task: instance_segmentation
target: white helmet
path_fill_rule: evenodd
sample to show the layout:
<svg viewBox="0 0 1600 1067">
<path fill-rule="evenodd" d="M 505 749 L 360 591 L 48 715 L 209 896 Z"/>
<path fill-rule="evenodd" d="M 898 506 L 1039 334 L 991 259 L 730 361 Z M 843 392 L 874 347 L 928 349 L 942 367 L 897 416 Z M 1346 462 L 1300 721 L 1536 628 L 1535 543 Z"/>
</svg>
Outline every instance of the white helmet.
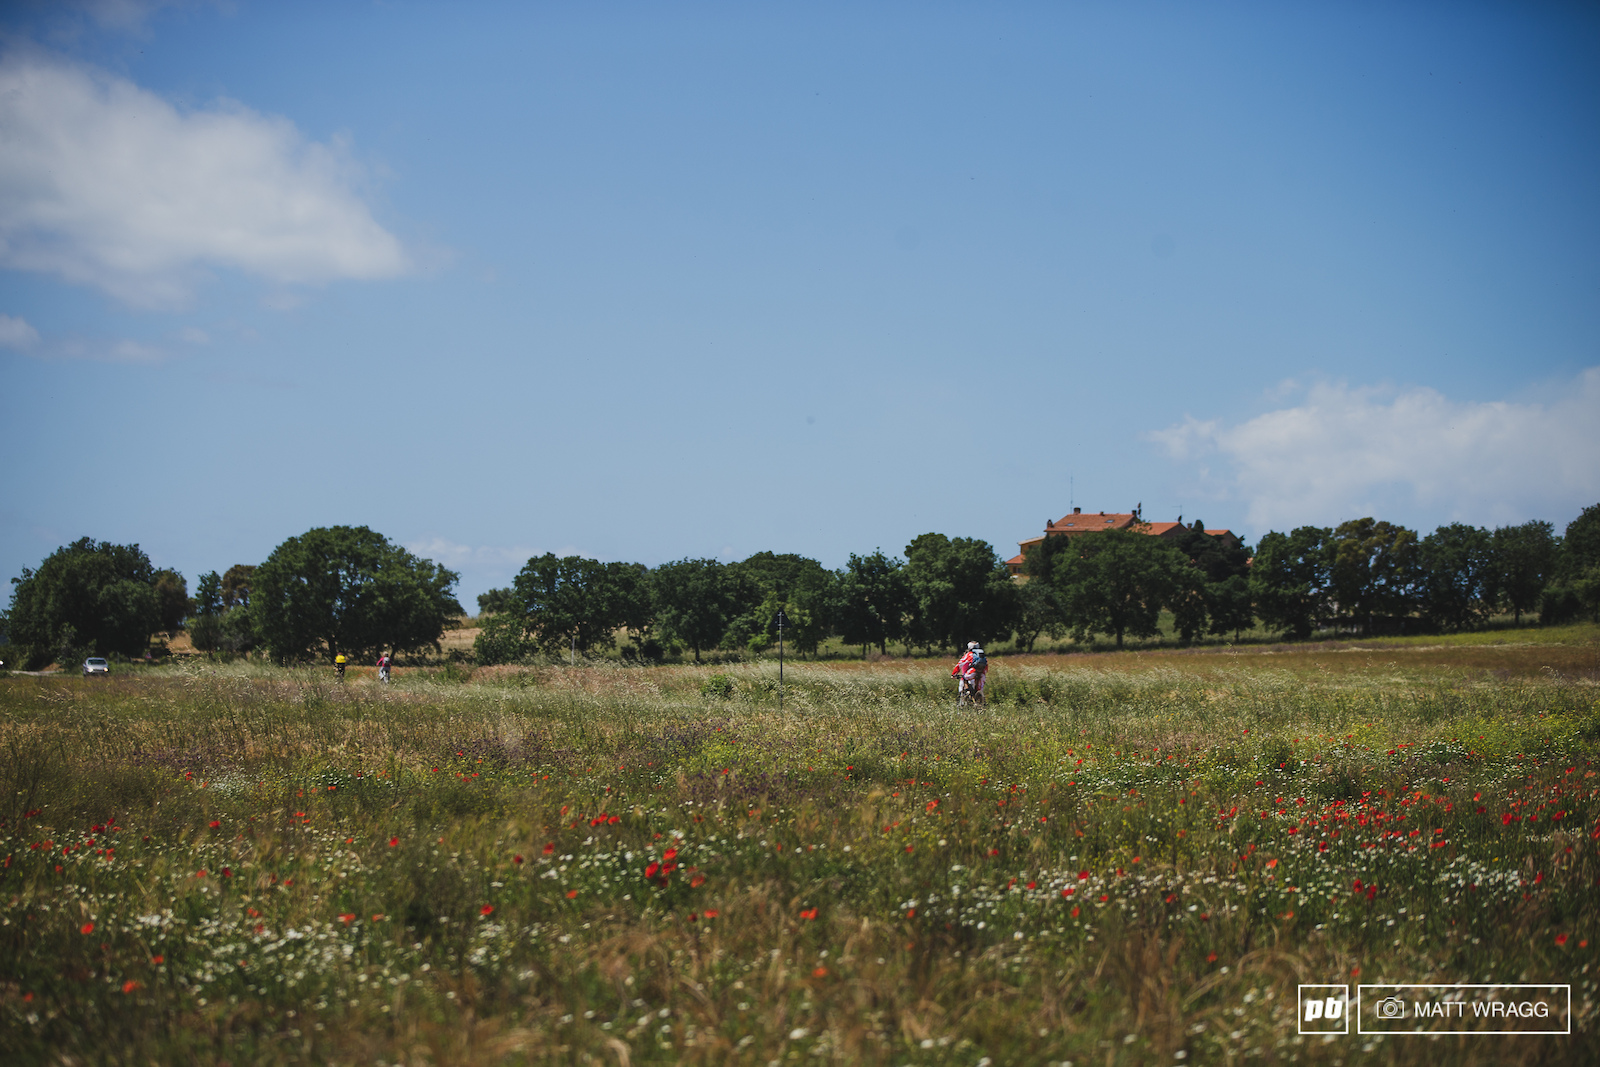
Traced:
<svg viewBox="0 0 1600 1067">
<path fill-rule="evenodd" d="M 978 642 L 974 641 L 968 642 L 967 648 L 970 650 L 977 649 L 980 647 Z"/>
</svg>

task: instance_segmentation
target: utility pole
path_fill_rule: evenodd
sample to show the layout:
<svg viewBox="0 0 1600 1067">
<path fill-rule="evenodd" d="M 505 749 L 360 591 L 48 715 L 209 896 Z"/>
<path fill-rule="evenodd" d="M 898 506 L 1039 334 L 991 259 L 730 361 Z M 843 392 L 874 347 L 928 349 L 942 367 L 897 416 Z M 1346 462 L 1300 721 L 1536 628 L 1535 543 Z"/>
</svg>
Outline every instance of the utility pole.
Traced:
<svg viewBox="0 0 1600 1067">
<path fill-rule="evenodd" d="M 780 714 L 783 708 L 784 692 L 783 670 L 784 662 L 784 628 L 787 622 L 786 616 L 781 607 L 775 618 L 778 631 L 780 651 L 779 663 L 780 667 L 779 689 L 780 703 Z"/>
</svg>

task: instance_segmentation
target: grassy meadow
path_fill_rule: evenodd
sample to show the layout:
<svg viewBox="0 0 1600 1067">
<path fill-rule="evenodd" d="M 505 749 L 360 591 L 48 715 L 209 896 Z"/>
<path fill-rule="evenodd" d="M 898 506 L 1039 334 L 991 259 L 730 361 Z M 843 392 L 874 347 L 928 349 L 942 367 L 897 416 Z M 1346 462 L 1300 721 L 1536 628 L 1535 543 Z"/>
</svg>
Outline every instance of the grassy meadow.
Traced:
<svg viewBox="0 0 1600 1067">
<path fill-rule="evenodd" d="M 947 664 L 932 659 L 787 665 L 780 709 L 776 664 L 401 669 L 386 688 L 369 671 L 284 670 L 243 663 L 124 669 L 109 678 L 0 677 L 0 1063 L 726 1064 L 1204 1064 L 1234 1062 L 1531 1064 L 1600 1062 L 1595 969 L 1600 957 L 1600 630 L 1579 627 L 1438 639 L 994 659 L 987 709 L 955 708 Z M 1304 1037 L 1297 1033 L 1297 983 L 1570 982 L 1572 1036 Z"/>
</svg>

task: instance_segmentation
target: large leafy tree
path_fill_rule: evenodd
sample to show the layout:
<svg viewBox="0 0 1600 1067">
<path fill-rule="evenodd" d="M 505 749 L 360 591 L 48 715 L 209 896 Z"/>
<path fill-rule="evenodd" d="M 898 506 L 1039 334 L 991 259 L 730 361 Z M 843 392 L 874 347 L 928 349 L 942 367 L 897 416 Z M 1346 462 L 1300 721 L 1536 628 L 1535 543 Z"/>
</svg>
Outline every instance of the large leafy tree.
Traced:
<svg viewBox="0 0 1600 1067">
<path fill-rule="evenodd" d="M 985 643 L 1008 638 L 1017 627 L 1019 604 L 1017 591 L 1003 562 L 987 542 L 971 538 L 951 538 L 939 533 L 926 533 L 907 544 L 905 575 L 913 606 L 906 630 L 911 642 L 927 649 L 942 647 L 959 650 L 971 639 Z"/>
<path fill-rule="evenodd" d="M 1047 582 L 1030 579 L 1020 583 L 1017 588 L 1018 610 L 1016 633 L 1017 640 L 1027 652 L 1032 652 L 1039 636 L 1047 634 L 1056 640 L 1065 635 L 1067 631 L 1054 590 Z"/>
<path fill-rule="evenodd" d="M 1560 545 L 1555 568 L 1556 578 L 1541 598 L 1541 622 L 1561 622 L 1583 614 L 1600 623 L 1600 503 L 1585 508 L 1578 518 L 1568 525 Z"/>
<path fill-rule="evenodd" d="M 1307 526 L 1298 528 L 1287 534 L 1271 531 L 1260 539 L 1250 568 L 1249 583 L 1256 613 L 1267 626 L 1284 631 L 1296 638 L 1305 639 L 1329 616 L 1332 584 L 1329 547 L 1331 529 Z"/>
<path fill-rule="evenodd" d="M 234 564 L 222 575 L 220 581 L 220 589 L 223 607 L 228 608 L 250 605 L 256 567 L 248 564 Z"/>
<path fill-rule="evenodd" d="M 1342 615 L 1356 624 L 1363 634 L 1371 634 L 1377 619 L 1403 619 L 1416 607 L 1421 576 L 1418 540 L 1415 530 L 1367 517 L 1345 522 L 1336 527 L 1329 542 L 1330 573 L 1333 596 Z"/>
<path fill-rule="evenodd" d="M 223 608 L 221 578 L 214 570 L 201 575 L 197 582 L 195 601 L 195 611 L 198 616 L 208 617 L 220 614 Z"/>
<path fill-rule="evenodd" d="M 493 588 L 476 596 L 480 615 L 490 615 L 502 613 L 513 610 L 516 602 L 515 591 L 510 588 Z"/>
<path fill-rule="evenodd" d="M 1560 541 L 1555 537 L 1553 525 L 1549 521 L 1534 520 L 1519 525 L 1499 527 L 1491 534 L 1490 589 L 1497 606 L 1513 611 L 1516 624 L 1520 625 L 1523 614 L 1535 610 L 1547 585 L 1554 575 Z"/>
<path fill-rule="evenodd" d="M 739 591 L 743 604 L 740 616 L 731 622 L 725 643 L 747 644 L 755 651 L 765 651 L 777 642 L 776 617 L 781 610 L 787 619 L 784 640 L 800 653 L 813 654 L 830 632 L 836 612 L 837 576 L 812 559 L 795 554 L 763 551 L 727 568 L 741 578 Z"/>
<path fill-rule="evenodd" d="M 1189 557 L 1196 570 L 1195 574 L 1188 576 L 1173 608 L 1176 623 L 1185 641 L 1192 640 L 1209 622 L 1209 632 L 1215 634 L 1236 633 L 1255 625 L 1248 585 L 1250 553 L 1242 543 L 1207 533 L 1203 521 L 1197 520 L 1171 541 Z"/>
<path fill-rule="evenodd" d="M 143 652 L 160 619 L 160 606 L 155 587 L 156 573 L 148 557 L 137 545 L 118 545 L 86 537 L 49 555 L 36 570 L 24 569 L 14 584 L 7 625 L 10 642 L 26 649 L 28 662 L 36 666 L 57 656 L 74 656 L 84 648 L 102 655 L 113 652 L 134 656 Z"/>
<path fill-rule="evenodd" d="M 1172 602 L 1193 578 L 1193 567 L 1186 555 L 1172 543 L 1134 530 L 1106 530 L 1074 537 L 1047 537 L 1029 557 L 1030 574 L 1051 584 L 1064 618 L 1078 641 L 1096 632 L 1112 635 L 1120 649 L 1126 636 L 1147 637 L 1159 634 L 1160 608 Z"/>
<path fill-rule="evenodd" d="M 513 593 L 506 605 L 506 612 L 519 618 L 534 647 L 553 655 L 572 649 L 586 653 L 597 647 L 612 647 L 617 629 L 641 629 L 648 614 L 648 595 L 642 567 L 622 562 L 605 563 L 576 556 L 558 558 L 549 553 L 529 560 L 513 582 Z"/>
<path fill-rule="evenodd" d="M 888 641 L 900 639 L 906 633 L 906 620 L 914 602 L 906 575 L 905 563 L 899 559 L 886 557 L 879 548 L 866 557 L 852 553 L 840 579 L 839 602 L 839 629 L 846 643 L 863 645 L 863 653 L 873 643 L 885 654 Z"/>
<path fill-rule="evenodd" d="M 163 569 L 155 572 L 153 586 L 157 600 L 157 628 L 171 634 L 182 628 L 192 606 L 187 593 L 187 584 L 183 575 L 175 570 Z"/>
<path fill-rule="evenodd" d="M 1421 540 L 1418 552 L 1421 581 L 1422 608 L 1428 619 L 1443 628 L 1466 629 L 1476 625 L 1493 612 L 1495 605 L 1492 536 L 1487 530 L 1460 523 L 1453 523 L 1439 528 Z"/>
<path fill-rule="evenodd" d="M 371 655 L 382 649 L 412 651 L 428 646 L 437 647 L 447 619 L 463 613 L 452 592 L 459 576 L 429 560 L 419 558 L 366 527 L 337 526 L 315 529 L 281 543 L 254 572 L 249 592 L 251 617 L 264 643 L 279 660 L 346 654 Z"/>
<path fill-rule="evenodd" d="M 721 644 L 730 624 L 741 612 L 740 580 L 715 559 L 685 559 L 662 565 L 650 573 L 650 588 L 655 609 L 655 622 L 667 639 L 678 641 L 692 650 L 695 661 L 699 662 L 703 651 L 717 648 Z"/>
</svg>

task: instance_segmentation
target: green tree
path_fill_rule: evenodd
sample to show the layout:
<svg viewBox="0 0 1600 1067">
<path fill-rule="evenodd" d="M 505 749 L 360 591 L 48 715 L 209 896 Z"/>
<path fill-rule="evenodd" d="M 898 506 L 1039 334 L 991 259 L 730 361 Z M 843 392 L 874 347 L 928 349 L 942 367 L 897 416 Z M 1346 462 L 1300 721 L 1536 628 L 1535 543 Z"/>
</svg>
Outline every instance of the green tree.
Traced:
<svg viewBox="0 0 1600 1067">
<path fill-rule="evenodd" d="M 1236 641 L 1243 630 L 1252 628 L 1255 624 L 1254 601 L 1248 578 L 1242 575 L 1234 575 L 1222 581 L 1209 583 L 1207 587 L 1207 609 L 1211 622 L 1209 632 L 1220 635 L 1233 631 Z"/>
<path fill-rule="evenodd" d="M 1561 544 L 1561 561 L 1563 570 L 1570 574 L 1580 573 L 1594 567 L 1600 567 L 1600 503 L 1586 507 L 1566 528 Z"/>
<path fill-rule="evenodd" d="M 864 657 L 868 646 L 877 643 L 881 654 L 886 654 L 887 641 L 900 639 L 905 633 L 906 619 L 914 603 L 902 560 L 888 558 L 878 549 L 869 556 L 852 554 L 840 580 L 840 607 L 839 626 L 843 639 L 850 644 L 862 644 Z"/>
<path fill-rule="evenodd" d="M 1125 636 L 1148 637 L 1159 635 L 1160 608 L 1174 601 L 1195 573 L 1188 558 L 1174 544 L 1135 530 L 1108 530 L 1072 537 L 1047 537 L 1029 556 L 1030 574 L 1049 582 L 1076 640 L 1085 640 L 1091 632 L 1113 635 L 1118 648 L 1123 648 Z"/>
<path fill-rule="evenodd" d="M 842 611 L 842 593 L 839 575 L 818 565 L 816 570 L 802 572 L 787 593 L 783 605 L 788 621 L 784 638 L 801 654 L 815 657 L 822 642 L 836 630 Z"/>
<path fill-rule="evenodd" d="M 491 615 L 513 610 L 516 600 L 515 591 L 511 588 L 494 588 L 478 595 L 477 600 L 480 615 Z"/>
<path fill-rule="evenodd" d="M 926 649 L 943 647 L 959 651 L 974 639 L 982 644 L 1009 638 L 1016 628 L 1019 605 L 1017 591 L 1003 562 L 987 542 L 971 538 L 950 538 L 935 532 L 921 535 L 906 546 L 905 576 L 912 604 L 906 632 L 910 642 Z"/>
<path fill-rule="evenodd" d="M 1046 634 L 1057 640 L 1066 634 L 1067 630 L 1062 618 L 1062 613 L 1052 587 L 1046 582 L 1029 579 L 1018 584 L 1017 589 L 1018 610 L 1016 632 L 1018 640 L 1027 652 L 1032 652 L 1039 636 Z"/>
<path fill-rule="evenodd" d="M 518 618 L 537 649 L 556 656 L 571 649 L 585 653 L 597 647 L 612 647 L 617 629 L 638 625 L 644 588 L 641 570 L 635 564 L 607 563 L 575 556 L 559 558 L 549 553 L 529 560 L 513 582 L 513 596 L 506 612 Z"/>
<path fill-rule="evenodd" d="M 1173 624 L 1183 645 L 1191 645 L 1206 629 L 1212 606 L 1211 585 L 1206 579 L 1205 572 L 1190 559 L 1186 566 L 1178 567 L 1174 559 L 1171 587 L 1166 597 L 1166 603 L 1173 616 Z M 1172 544 L 1174 550 L 1182 555 L 1182 549 Z"/>
<path fill-rule="evenodd" d="M 1491 539 L 1490 594 L 1497 607 L 1510 609 L 1518 626 L 1524 613 L 1536 610 L 1547 585 L 1554 575 L 1560 543 L 1550 522 L 1535 520 L 1518 525 L 1495 528 Z"/>
<path fill-rule="evenodd" d="M 1492 535 L 1486 530 L 1460 523 L 1441 526 L 1421 541 L 1418 552 L 1418 563 L 1421 573 L 1422 609 L 1429 620 L 1442 628 L 1465 629 L 1478 625 L 1495 609 Z"/>
<path fill-rule="evenodd" d="M 223 606 L 228 609 L 237 606 L 249 606 L 256 567 L 253 565 L 237 564 L 230 567 L 221 577 L 220 588 Z"/>
<path fill-rule="evenodd" d="M 1585 508 L 1578 518 L 1568 525 L 1559 547 L 1555 569 L 1556 579 L 1545 592 L 1540 605 L 1541 622 L 1556 623 L 1587 615 L 1594 621 L 1600 622 L 1600 503 Z"/>
<path fill-rule="evenodd" d="M 1330 542 L 1330 570 L 1333 596 L 1341 614 L 1359 627 L 1362 634 L 1372 634 L 1377 619 L 1403 620 L 1417 605 L 1421 575 L 1417 533 L 1404 527 L 1366 517 L 1341 523 L 1333 532 Z"/>
<path fill-rule="evenodd" d="M 238 605 L 227 610 L 220 618 L 220 630 L 218 647 L 228 652 L 247 652 L 257 647 L 260 641 L 250 606 Z"/>
<path fill-rule="evenodd" d="M 1194 588 L 1192 579 L 1184 584 L 1187 591 L 1173 607 L 1176 624 L 1187 642 L 1194 639 L 1209 619 L 1209 632 L 1215 634 L 1238 633 L 1253 626 L 1255 621 L 1248 585 L 1250 570 L 1250 552 L 1241 542 L 1206 533 L 1203 521 L 1197 520 L 1171 541 L 1190 558 L 1202 577 L 1199 589 Z"/>
<path fill-rule="evenodd" d="M 186 580 L 182 574 L 174 570 L 164 569 L 155 572 L 153 584 L 157 602 L 157 629 L 172 634 L 181 629 L 190 611 L 191 603 L 188 597 Z"/>
<path fill-rule="evenodd" d="M 156 570 L 138 545 L 117 545 L 85 537 L 50 554 L 36 571 L 24 568 L 20 577 L 12 579 L 14 589 L 6 620 L 11 643 L 26 649 L 29 663 L 37 667 L 53 658 L 74 658 L 82 648 L 103 655 L 114 652 L 132 656 L 142 654 L 159 621 L 159 604 L 155 589 Z"/>
<path fill-rule="evenodd" d="M 753 651 L 763 652 L 777 643 L 776 615 L 784 611 L 789 623 L 784 634 L 786 643 L 803 653 L 814 653 L 825 635 L 831 618 L 828 598 L 822 594 L 835 578 L 817 561 L 797 554 L 762 551 L 727 567 L 738 579 L 737 594 L 741 605 L 739 615 L 731 621 L 723 642 L 724 646 L 739 647 L 747 644 Z"/>
<path fill-rule="evenodd" d="M 484 619 L 474 640 L 474 660 L 482 666 L 515 662 L 525 657 L 534 648 L 527 638 L 523 618 L 516 612 L 508 610 L 492 614 Z"/>
<path fill-rule="evenodd" d="M 655 609 L 655 621 L 667 639 L 678 641 L 692 650 L 695 662 L 700 662 L 702 651 L 717 648 L 722 642 L 730 623 L 740 613 L 739 581 L 727 573 L 727 567 L 713 559 L 685 559 L 659 566 L 650 575 L 650 588 Z"/>
<path fill-rule="evenodd" d="M 1332 583 L 1329 544 L 1331 529 L 1305 526 L 1286 534 L 1273 531 L 1261 537 L 1250 570 L 1249 585 L 1257 614 L 1266 625 L 1301 640 L 1310 637 L 1314 629 L 1329 618 Z"/>
<path fill-rule="evenodd" d="M 337 654 L 374 655 L 380 650 L 411 651 L 438 644 L 447 620 L 464 613 L 451 592 L 459 576 L 429 560 L 421 559 L 366 527 L 337 526 L 314 529 L 284 542 L 254 572 L 248 594 L 253 626 L 273 655 L 280 660 L 324 656 L 331 661 Z"/>
<path fill-rule="evenodd" d="M 195 601 L 195 609 L 198 616 L 207 617 L 219 615 L 223 608 L 223 600 L 221 578 L 215 570 L 203 574 L 198 580 Z"/>
</svg>

